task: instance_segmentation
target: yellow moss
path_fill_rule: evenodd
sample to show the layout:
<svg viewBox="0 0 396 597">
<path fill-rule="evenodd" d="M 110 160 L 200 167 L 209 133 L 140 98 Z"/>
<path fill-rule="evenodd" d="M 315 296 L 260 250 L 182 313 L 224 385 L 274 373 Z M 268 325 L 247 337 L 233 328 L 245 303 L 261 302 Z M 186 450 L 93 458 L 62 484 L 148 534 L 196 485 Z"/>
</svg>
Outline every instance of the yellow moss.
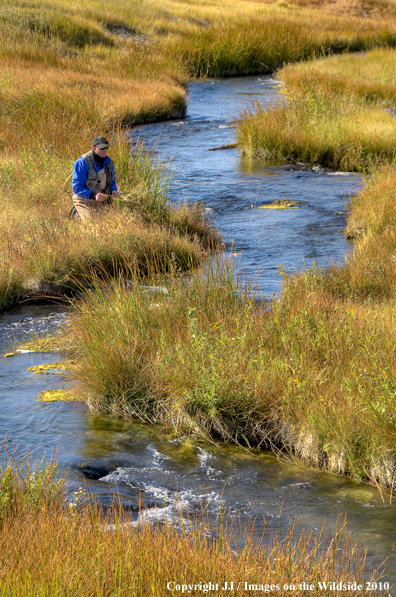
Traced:
<svg viewBox="0 0 396 597">
<path fill-rule="evenodd" d="M 76 394 L 72 390 L 68 389 L 55 389 L 51 390 L 40 392 L 37 398 L 37 401 L 42 402 L 69 401 L 73 401 L 77 400 Z"/>
<path fill-rule="evenodd" d="M 39 365 L 30 367 L 28 370 L 38 374 L 54 374 L 62 372 L 70 369 L 71 361 L 56 361 L 58 362 L 46 363 Z M 55 371 L 49 371 L 53 369 Z"/>
<path fill-rule="evenodd" d="M 18 353 L 15 352 L 8 352 L 10 353 L 5 353 L 3 356 L 3 358 L 6 358 L 14 356 Z"/>
<path fill-rule="evenodd" d="M 300 202 L 289 199 L 284 198 L 286 199 L 281 199 L 275 200 L 269 204 L 268 205 L 258 206 L 259 209 L 297 209 L 299 208 L 295 206 Z"/>
<path fill-rule="evenodd" d="M 53 337 L 46 337 L 36 338 L 23 344 L 19 345 L 17 352 L 22 350 L 26 351 L 26 350 L 34 352 L 59 352 L 59 338 Z"/>
</svg>

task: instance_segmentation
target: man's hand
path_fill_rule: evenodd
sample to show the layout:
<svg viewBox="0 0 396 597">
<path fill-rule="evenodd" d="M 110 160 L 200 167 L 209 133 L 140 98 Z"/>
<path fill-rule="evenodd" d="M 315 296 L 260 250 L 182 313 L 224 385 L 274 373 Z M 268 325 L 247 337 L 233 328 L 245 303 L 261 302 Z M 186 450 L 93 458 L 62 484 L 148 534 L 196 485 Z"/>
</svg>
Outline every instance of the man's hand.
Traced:
<svg viewBox="0 0 396 597">
<path fill-rule="evenodd" d="M 97 193 L 99 194 L 96 194 L 95 200 L 98 201 L 102 202 L 106 199 L 106 195 L 102 193 Z"/>
<path fill-rule="evenodd" d="M 111 194 L 112 197 L 117 198 L 121 195 L 120 194 L 118 191 L 114 190 L 113 190 Z"/>
</svg>

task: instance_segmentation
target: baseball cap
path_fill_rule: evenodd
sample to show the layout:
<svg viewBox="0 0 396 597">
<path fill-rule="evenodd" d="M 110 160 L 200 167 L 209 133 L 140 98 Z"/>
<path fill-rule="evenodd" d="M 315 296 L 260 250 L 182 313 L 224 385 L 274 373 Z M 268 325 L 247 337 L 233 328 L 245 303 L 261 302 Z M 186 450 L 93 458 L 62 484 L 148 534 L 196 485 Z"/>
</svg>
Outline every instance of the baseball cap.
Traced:
<svg viewBox="0 0 396 597">
<path fill-rule="evenodd" d="M 95 146 L 99 148 L 99 149 L 103 149 L 109 147 L 109 143 L 106 138 L 105 138 L 102 136 L 98 136 L 94 138 L 92 142 L 92 146 Z"/>
</svg>

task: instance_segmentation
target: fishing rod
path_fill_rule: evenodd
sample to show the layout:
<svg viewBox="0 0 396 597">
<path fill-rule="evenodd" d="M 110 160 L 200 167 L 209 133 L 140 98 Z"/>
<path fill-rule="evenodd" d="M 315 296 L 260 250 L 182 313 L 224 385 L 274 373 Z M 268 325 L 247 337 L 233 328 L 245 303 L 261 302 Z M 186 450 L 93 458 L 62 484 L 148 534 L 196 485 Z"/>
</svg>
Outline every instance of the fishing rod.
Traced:
<svg viewBox="0 0 396 597">
<path fill-rule="evenodd" d="M 198 183 L 171 184 L 171 188 L 182 188 L 195 186 L 214 185 L 219 185 L 219 182 L 202 182 Z M 66 184 L 71 179 L 72 173 L 65 181 L 63 187 L 64 192 L 72 199 L 73 194 L 71 190 L 67 189 Z M 236 184 L 247 183 L 246 179 L 240 179 L 242 180 L 228 181 L 223 181 L 224 183 L 229 185 Z M 119 195 L 121 199 L 121 195 L 126 195 L 134 193 L 134 189 L 129 191 L 125 191 Z M 262 181 L 259 179 L 249 179 L 248 182 L 256 182 L 260 183 Z M 107 195 L 110 197 L 112 195 Z"/>
</svg>

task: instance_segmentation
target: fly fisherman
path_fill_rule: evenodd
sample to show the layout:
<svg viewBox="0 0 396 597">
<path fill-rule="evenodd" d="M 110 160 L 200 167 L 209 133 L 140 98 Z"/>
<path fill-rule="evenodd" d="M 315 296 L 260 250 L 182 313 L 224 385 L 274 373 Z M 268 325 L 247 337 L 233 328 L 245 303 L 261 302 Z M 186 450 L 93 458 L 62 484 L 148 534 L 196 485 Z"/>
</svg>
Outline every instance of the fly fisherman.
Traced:
<svg viewBox="0 0 396 597">
<path fill-rule="evenodd" d="M 113 163 L 106 153 L 110 143 L 103 136 L 96 136 L 92 142 L 92 149 L 74 162 L 72 180 L 73 198 L 73 202 L 78 214 L 83 220 L 90 219 L 104 208 L 105 205 L 110 205 L 112 201 L 111 197 L 118 198 L 119 194 L 116 183 Z"/>
</svg>

